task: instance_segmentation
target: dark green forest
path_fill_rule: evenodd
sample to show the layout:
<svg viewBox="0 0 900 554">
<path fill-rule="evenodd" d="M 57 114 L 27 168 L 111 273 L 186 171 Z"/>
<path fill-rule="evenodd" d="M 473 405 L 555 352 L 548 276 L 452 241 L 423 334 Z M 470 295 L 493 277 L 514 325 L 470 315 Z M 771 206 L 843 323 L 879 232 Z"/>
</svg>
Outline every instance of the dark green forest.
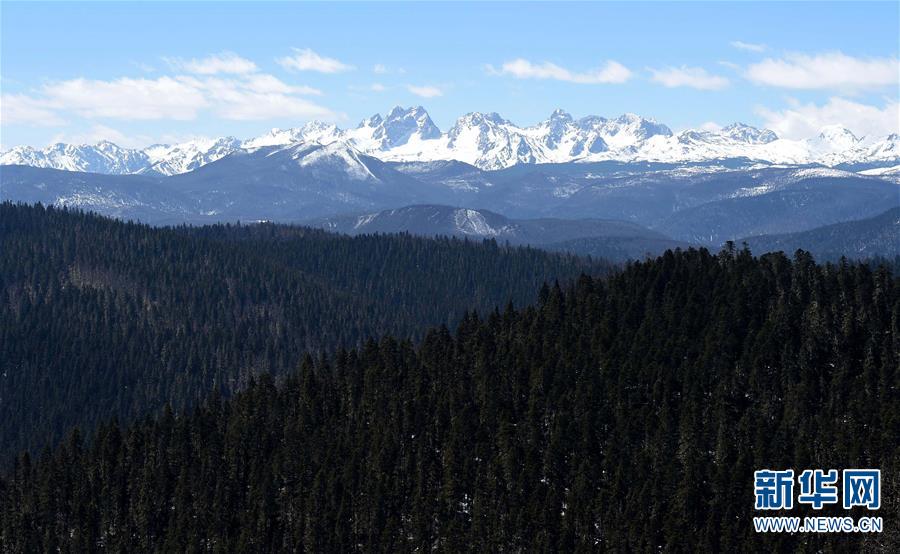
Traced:
<svg viewBox="0 0 900 554">
<path fill-rule="evenodd" d="M 418 339 L 430 325 L 456 325 L 467 309 L 487 310 L 510 301 L 517 305 L 535 302 L 540 284 L 552 279 L 571 280 L 583 272 L 603 273 L 606 264 L 524 248 L 509 248 L 490 241 L 429 240 L 402 235 L 347 237 L 301 227 L 266 225 L 160 229 L 74 211 L 6 203 L 0 204 L 0 467 L 5 467 L 25 448 L 36 454 L 43 446 L 56 444 L 77 424 L 87 437 L 96 426 L 115 417 L 124 422 L 161 411 L 167 402 L 180 413 L 217 389 L 224 397 L 244 387 L 255 374 L 292 372 L 302 356 L 358 346 L 367 338 L 391 335 Z"/>
<path fill-rule="evenodd" d="M 119 395 L 121 373 L 105 361 L 121 349 L 152 376 L 130 400 L 151 406 L 172 391 L 199 399 L 201 385 L 241 390 L 229 397 L 213 393 L 191 410 L 174 405 L 134 422 L 107 420 L 90 437 L 76 429 L 56 448 L 19 456 L 0 482 L 0 550 L 6 552 L 81 551 L 146 552 L 629 552 L 896 552 L 900 547 L 900 341 L 900 283 L 888 268 L 846 263 L 819 265 L 807 253 L 754 255 L 743 249 L 676 251 L 600 276 L 597 267 L 527 251 L 398 237 L 347 239 L 276 227 L 164 230 L 114 223 L 81 214 L 7 207 L 18 223 L 3 221 L 5 241 L 18 247 L 3 254 L 4 317 L 29 322 L 33 329 L 3 330 L 4 375 L 43 371 L 46 363 L 57 372 L 28 380 L 32 393 L 65 402 L 71 389 L 87 404 Z M 394 249 L 440 252 L 428 278 L 466 281 L 453 264 L 472 256 L 472 281 L 491 274 L 498 288 L 452 325 L 436 324 L 422 334 L 408 332 L 424 320 L 360 327 L 371 310 L 382 322 L 405 313 L 401 300 L 394 315 L 382 304 L 349 308 L 341 322 L 318 324 L 347 333 L 330 342 L 296 323 L 281 334 L 277 312 L 316 314 L 332 296 L 326 281 L 301 281 L 322 297 L 299 309 L 296 295 L 277 296 L 275 284 L 302 276 L 299 236 L 322 239 L 314 257 L 342 248 L 388 263 Z M 881 468 L 884 533 L 875 535 L 757 535 L 753 530 L 753 470 L 765 468 Z M 372 302 L 404 296 L 388 292 L 412 277 L 397 267 L 384 284 L 363 275 L 373 266 L 346 270 L 347 296 L 369 285 Z M 63 391 L 53 394 L 52 378 L 75 365 L 113 373 L 98 399 L 68 376 Z M 177 358 L 139 359 L 149 351 L 133 336 L 188 350 Z M 74 244 L 86 237 L 106 236 L 109 251 L 79 250 Z M 586 274 L 541 286 L 533 283 L 560 268 Z M 498 297 L 527 300 L 530 285 L 537 303 L 510 305 Z M 46 264 L 35 252 L 48 251 L 68 261 Z M 120 412 L 108 409 L 83 420 L 86 425 Z M 505 274 L 516 293 L 498 293 Z M 247 323 L 246 333 L 220 327 Z M 451 320 L 446 304 L 434 316 Z M 31 281 L 54 290 L 29 291 Z M 166 369 L 170 359 L 192 363 Z M 828 507 L 815 515 L 844 515 Z M 811 515 L 811 510 L 796 508 L 789 515 Z M 238 277 L 256 285 L 242 289 Z"/>
</svg>

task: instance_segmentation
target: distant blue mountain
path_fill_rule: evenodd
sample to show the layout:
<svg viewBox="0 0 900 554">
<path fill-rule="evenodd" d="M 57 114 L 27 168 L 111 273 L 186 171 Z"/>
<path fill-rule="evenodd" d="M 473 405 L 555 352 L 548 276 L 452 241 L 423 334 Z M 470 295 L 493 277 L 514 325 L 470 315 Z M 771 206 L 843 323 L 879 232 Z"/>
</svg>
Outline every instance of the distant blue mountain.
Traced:
<svg viewBox="0 0 900 554">
<path fill-rule="evenodd" d="M 827 225 L 872 217 L 900 204 L 900 187 L 890 176 L 878 177 L 814 166 L 747 169 L 718 162 L 672 164 L 653 162 L 605 162 L 519 165 L 491 172 L 459 161 L 385 162 L 342 142 L 327 144 L 303 143 L 257 147 L 250 151 L 239 150 L 189 172 L 167 177 L 159 175 L 107 175 L 18 166 L 0 166 L 0 199 L 74 206 L 114 216 L 160 224 L 190 222 L 273 220 L 292 222 L 350 214 L 370 214 L 417 204 L 426 204 L 481 209 L 516 220 L 551 220 L 539 239 L 542 244 L 558 243 L 560 248 L 575 249 L 568 241 L 586 238 L 561 232 L 573 226 L 555 220 L 617 220 L 659 233 L 656 239 L 718 247 L 725 241 L 752 236 L 803 232 Z M 596 241 L 592 247 L 582 240 L 577 248 L 584 251 L 607 246 Z M 442 233 L 447 228 L 421 228 L 424 233 Z M 550 238 L 557 226 L 560 238 Z"/>
</svg>

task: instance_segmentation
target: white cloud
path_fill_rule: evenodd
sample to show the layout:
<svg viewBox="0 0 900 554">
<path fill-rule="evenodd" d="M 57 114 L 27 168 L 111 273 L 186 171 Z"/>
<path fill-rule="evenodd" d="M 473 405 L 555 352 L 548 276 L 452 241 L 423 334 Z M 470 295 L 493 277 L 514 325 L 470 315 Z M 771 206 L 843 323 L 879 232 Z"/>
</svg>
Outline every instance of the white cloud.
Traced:
<svg viewBox="0 0 900 554">
<path fill-rule="evenodd" d="M 306 87 L 296 87 L 289 85 L 270 75 L 254 75 L 247 79 L 204 78 L 206 79 L 184 78 L 186 82 L 202 93 L 207 100 L 210 107 L 220 118 L 236 120 L 261 120 L 285 117 L 308 118 L 329 118 L 333 116 L 331 111 L 298 96 L 302 94 L 319 93 L 320 91 Z"/>
<path fill-rule="evenodd" d="M 753 52 L 762 52 L 767 49 L 767 45 L 759 43 L 751 43 L 740 41 L 733 41 L 729 43 L 733 47 L 737 49 Z"/>
<path fill-rule="evenodd" d="M 762 107 L 757 109 L 757 113 L 763 117 L 765 122 L 764 126 L 774 131 L 780 138 L 801 139 L 816 135 L 823 126 L 836 124 L 844 126 L 858 136 L 879 137 L 892 133 L 900 133 L 900 104 L 894 99 L 887 100 L 885 105 L 881 107 L 858 103 L 839 97 L 832 97 L 822 106 L 812 103 L 802 104 L 793 99 L 788 108 L 781 110 L 774 110 Z"/>
<path fill-rule="evenodd" d="M 387 89 L 386 88 L 385 86 L 379 83 L 374 83 L 369 86 L 371 91 L 376 92 L 383 92 Z"/>
<path fill-rule="evenodd" d="M 438 87 L 427 85 L 419 86 L 411 85 L 407 85 L 407 90 L 413 94 L 425 98 L 431 98 L 443 96 L 443 91 Z"/>
<path fill-rule="evenodd" d="M 230 52 L 225 52 L 200 59 L 193 59 L 185 61 L 178 59 L 166 60 L 177 69 L 191 73 L 205 75 L 213 75 L 222 73 L 229 74 L 243 74 L 256 72 L 258 69 L 255 63 Z"/>
<path fill-rule="evenodd" d="M 679 87 L 688 87 L 703 90 L 719 90 L 728 86 L 730 81 L 727 78 L 711 74 L 709 74 L 704 68 L 683 66 L 679 68 L 671 67 L 663 69 L 649 69 L 653 75 L 652 80 L 670 88 Z"/>
<path fill-rule="evenodd" d="M 555 64 L 549 62 L 533 63 L 528 60 L 520 58 L 504 63 L 498 71 L 492 66 L 487 66 L 488 73 L 502 75 L 509 75 L 519 79 L 549 79 L 582 84 L 625 83 L 633 74 L 628 68 L 613 60 L 606 61 L 603 67 L 579 73 L 571 71 Z"/>
<path fill-rule="evenodd" d="M 90 119 L 147 120 L 194 120 L 203 112 L 210 112 L 224 119 L 247 120 L 260 120 L 286 117 L 331 119 L 335 115 L 328 109 L 302 97 L 310 95 L 322 95 L 321 91 L 312 87 L 291 85 L 269 74 L 253 73 L 234 77 L 200 76 L 165 76 L 155 79 L 122 78 L 109 81 L 78 79 L 45 84 L 36 96 L 4 95 L 2 105 L 2 120 L 4 124 L 18 122 L 34 125 L 59 125 L 63 123 L 61 114 L 70 113 Z"/>
<path fill-rule="evenodd" d="M 289 85 L 274 76 L 267 74 L 256 74 L 247 78 L 244 82 L 247 88 L 255 92 L 262 93 L 294 94 L 322 96 L 322 90 L 303 85 L 297 86 Z"/>
<path fill-rule="evenodd" d="M 700 125 L 699 129 L 704 131 L 715 132 L 719 131 L 723 128 L 721 125 L 713 121 L 707 121 Z"/>
<path fill-rule="evenodd" d="M 57 126 L 66 123 L 48 104 L 46 100 L 35 99 L 22 94 L 1 94 L 0 99 L 0 124 L 4 125 L 19 124 L 34 126 Z"/>
<path fill-rule="evenodd" d="M 208 102 L 202 91 L 182 78 L 165 76 L 157 79 L 143 79 L 121 78 L 110 81 L 90 80 L 81 78 L 47 84 L 42 89 L 43 95 L 53 107 L 72 111 L 86 118 L 95 117 L 138 120 L 163 119 L 186 120 L 194 119 L 199 110 L 207 106 Z"/>
<path fill-rule="evenodd" d="M 373 67 L 373 72 L 377 74 L 383 74 L 387 73 L 387 68 L 385 65 L 381 64 L 375 64 Z"/>
<path fill-rule="evenodd" d="M 849 91 L 868 89 L 875 89 L 898 83 L 898 72 L 900 68 L 897 58 L 857 58 L 836 52 L 815 55 L 791 54 L 782 59 L 768 58 L 747 68 L 746 77 L 756 83 L 778 87 L 797 89 L 833 89 Z"/>
<path fill-rule="evenodd" d="M 353 66 L 344 63 L 334 58 L 323 57 L 310 49 L 300 49 L 294 48 L 294 54 L 291 56 L 283 57 L 276 60 L 277 63 L 286 69 L 290 70 L 305 71 L 312 71 L 324 73 L 335 73 L 352 70 Z"/>
</svg>

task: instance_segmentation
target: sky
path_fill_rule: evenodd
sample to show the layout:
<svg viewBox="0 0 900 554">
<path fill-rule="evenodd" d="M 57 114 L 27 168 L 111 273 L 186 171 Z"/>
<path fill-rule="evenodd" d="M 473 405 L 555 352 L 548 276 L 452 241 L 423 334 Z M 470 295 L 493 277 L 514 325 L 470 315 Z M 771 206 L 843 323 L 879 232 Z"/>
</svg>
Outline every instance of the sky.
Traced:
<svg viewBox="0 0 900 554">
<path fill-rule="evenodd" d="M 55 142 L 93 143 L 105 139 L 130 147 L 228 135 L 245 138 L 319 119 L 350 128 L 374 113 L 385 113 L 393 106 L 423 105 L 441 130 L 447 131 L 459 116 L 473 111 L 496 112 L 520 126 L 536 124 L 560 107 L 576 117 L 591 115 L 612 117 L 629 112 L 656 119 L 677 131 L 686 128 L 713 129 L 736 121 L 769 128 L 784 138 L 806 138 L 825 125 L 842 124 L 861 137 L 898 132 L 900 3 L 524 3 L 110 3 L 22 3 L 0 2 L 0 151 L 19 145 L 42 147 Z"/>
</svg>

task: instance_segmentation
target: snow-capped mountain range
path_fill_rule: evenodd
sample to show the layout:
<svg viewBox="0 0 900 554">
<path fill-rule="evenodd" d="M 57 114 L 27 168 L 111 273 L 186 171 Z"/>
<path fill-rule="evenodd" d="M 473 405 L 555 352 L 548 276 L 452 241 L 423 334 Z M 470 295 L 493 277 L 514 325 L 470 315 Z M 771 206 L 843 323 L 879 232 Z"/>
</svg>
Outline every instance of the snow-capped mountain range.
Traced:
<svg viewBox="0 0 900 554">
<path fill-rule="evenodd" d="M 361 122 L 356 128 L 343 130 L 332 124 L 311 122 L 297 128 L 274 129 L 263 135 L 242 141 L 232 137 L 201 139 L 173 145 L 154 145 L 144 149 L 126 149 L 104 140 L 95 145 L 56 144 L 41 150 L 22 145 L 0 154 L 0 163 L 109 174 L 150 174 L 173 175 L 189 172 L 237 151 L 251 152 L 264 147 L 290 147 L 300 143 L 326 145 L 338 143 L 353 151 L 386 161 L 413 162 L 452 160 L 464 162 L 485 170 L 498 170 L 521 164 L 614 161 L 695 162 L 724 159 L 748 159 L 751 163 L 786 164 L 819 164 L 831 167 L 848 164 L 896 165 L 900 159 L 900 134 L 883 137 L 859 137 L 841 126 L 829 126 L 807 140 L 781 139 L 773 131 L 736 123 L 716 131 L 690 130 L 673 133 L 667 126 L 631 113 L 610 119 L 593 115 L 577 119 L 562 110 L 555 110 L 548 119 L 530 127 L 519 127 L 496 113 L 471 113 L 459 118 L 446 134 L 441 132 L 421 105 L 407 109 L 397 106 L 384 116 L 377 114 Z"/>
</svg>

